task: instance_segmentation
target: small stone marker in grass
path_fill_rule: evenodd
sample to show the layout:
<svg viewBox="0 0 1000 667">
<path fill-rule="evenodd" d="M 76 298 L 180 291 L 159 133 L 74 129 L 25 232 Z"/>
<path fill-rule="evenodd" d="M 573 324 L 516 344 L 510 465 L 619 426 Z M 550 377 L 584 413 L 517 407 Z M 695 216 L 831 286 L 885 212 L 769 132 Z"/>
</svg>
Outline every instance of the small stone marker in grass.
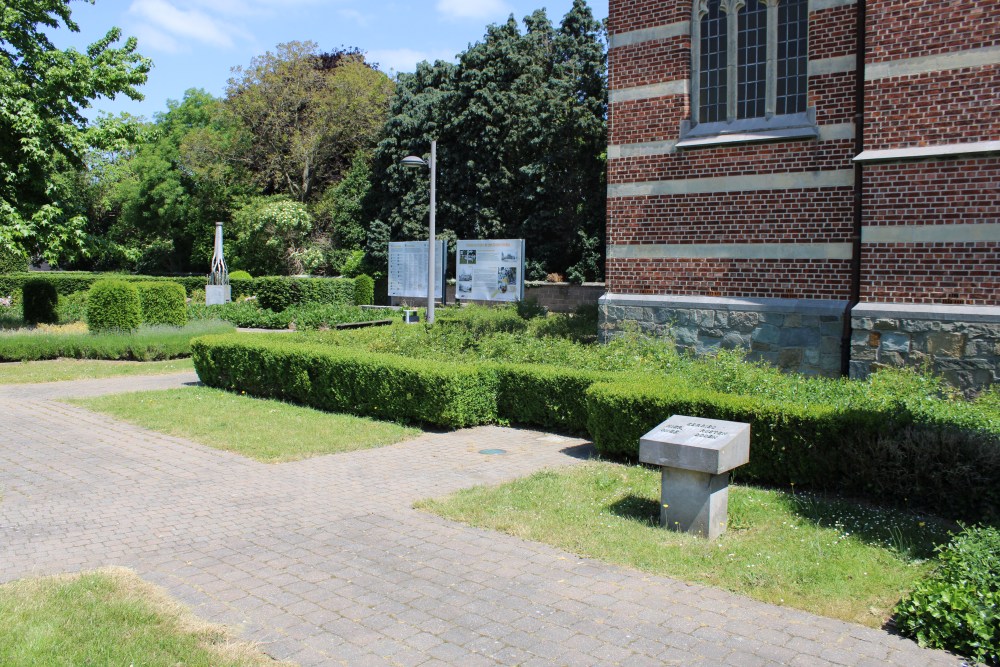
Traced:
<svg viewBox="0 0 1000 667">
<path fill-rule="evenodd" d="M 728 515 L 729 471 L 749 462 L 750 424 L 675 415 L 645 434 L 640 441 L 640 462 L 661 467 L 661 499 L 660 520 L 661 526 L 714 539 L 724 533 Z"/>
</svg>

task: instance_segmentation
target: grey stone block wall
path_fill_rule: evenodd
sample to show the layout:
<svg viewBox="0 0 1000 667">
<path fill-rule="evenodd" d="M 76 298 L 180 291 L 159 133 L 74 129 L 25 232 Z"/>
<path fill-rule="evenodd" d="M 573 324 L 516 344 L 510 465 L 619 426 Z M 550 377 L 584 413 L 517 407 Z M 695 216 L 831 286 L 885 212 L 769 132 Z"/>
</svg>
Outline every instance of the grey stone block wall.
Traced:
<svg viewBox="0 0 1000 667">
<path fill-rule="evenodd" d="M 850 374 L 852 378 L 863 379 L 877 369 L 887 367 L 927 367 L 961 390 L 972 393 L 1000 381 L 1000 307 L 943 306 L 910 304 L 862 303 L 853 309 Z"/>
<path fill-rule="evenodd" d="M 727 298 L 606 294 L 599 302 L 601 340 L 606 341 L 632 327 L 649 334 L 673 339 L 679 349 L 705 355 L 719 349 L 747 349 L 749 359 L 766 361 L 780 368 L 805 374 L 835 377 L 841 375 L 841 344 L 847 302 L 815 300 L 779 299 L 731 299 Z"/>
</svg>

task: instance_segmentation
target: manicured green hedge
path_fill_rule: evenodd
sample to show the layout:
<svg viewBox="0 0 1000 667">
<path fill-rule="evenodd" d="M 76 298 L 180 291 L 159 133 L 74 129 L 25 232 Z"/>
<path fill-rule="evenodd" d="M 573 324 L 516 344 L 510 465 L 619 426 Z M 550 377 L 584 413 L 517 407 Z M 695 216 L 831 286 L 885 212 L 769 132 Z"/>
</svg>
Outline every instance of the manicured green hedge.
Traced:
<svg viewBox="0 0 1000 667">
<path fill-rule="evenodd" d="M 137 287 L 141 304 L 143 324 L 182 326 L 187 322 L 187 313 L 186 294 L 183 286 L 178 283 L 170 282 L 156 282 L 151 281 L 138 283 Z"/>
<path fill-rule="evenodd" d="M 610 379 L 611 374 L 601 373 L 538 365 L 520 365 L 496 364 L 495 368 L 499 383 L 498 406 L 500 415 L 513 423 L 585 435 L 588 414 L 587 391 L 592 384 Z"/>
<path fill-rule="evenodd" d="M 195 289 L 204 289 L 206 282 L 205 276 L 163 277 L 110 273 L 69 272 L 46 272 L 42 273 L 17 273 L 6 275 L 0 275 L 0 294 L 7 294 L 19 291 L 21 286 L 26 280 L 42 277 L 52 283 L 59 294 L 67 296 L 75 293 L 89 290 L 95 281 L 106 279 L 114 279 L 129 282 L 160 281 L 172 281 L 183 285 L 188 295 Z"/>
<path fill-rule="evenodd" d="M 23 318 L 26 323 L 31 325 L 42 324 L 54 324 L 58 322 L 58 294 L 54 285 L 50 282 L 42 278 L 34 278 L 24 282 L 22 288 L 22 298 Z"/>
<path fill-rule="evenodd" d="M 238 389 L 255 396 L 288 400 L 326 410 L 348 412 L 384 419 L 409 421 L 453 428 L 458 428 L 497 421 L 496 376 L 491 369 L 461 364 L 443 364 L 301 343 L 290 343 L 265 334 L 251 337 L 237 335 L 202 338 L 193 342 L 193 359 L 200 378 L 206 385 L 226 389 Z"/>
<path fill-rule="evenodd" d="M 0 274 L 6 274 L 27 272 L 29 263 L 27 255 L 20 250 L 9 248 L 4 245 L 0 244 Z M 0 295 L 1 296 L 9 296 L 9 294 Z"/>
<path fill-rule="evenodd" d="M 958 418 L 947 423 L 941 410 L 923 411 L 899 401 L 874 399 L 839 405 L 825 405 L 721 393 L 667 380 L 648 380 L 596 384 L 588 390 L 588 430 L 598 451 L 607 456 L 637 460 L 640 437 L 670 415 L 680 414 L 751 423 L 751 461 L 734 472 L 739 479 L 784 486 L 795 485 L 922 506 L 953 518 L 1000 516 L 1000 432 L 983 427 L 989 418 L 973 419 L 972 409 L 958 409 Z"/>
<path fill-rule="evenodd" d="M 1000 531 L 992 527 L 966 528 L 947 545 L 939 550 L 939 566 L 931 576 L 919 583 L 913 591 L 902 599 L 895 608 L 897 626 L 903 634 L 915 639 L 923 646 L 948 650 L 989 665 L 1000 666 Z"/>
<path fill-rule="evenodd" d="M 142 311 L 138 288 L 134 284 L 119 280 L 102 280 L 94 283 L 89 291 L 87 302 L 87 323 L 91 333 L 118 332 L 130 332 L 136 330 L 142 323 Z"/>
<path fill-rule="evenodd" d="M 273 299 L 274 304 L 284 304 L 279 310 L 290 305 L 317 303 L 350 305 L 355 301 L 356 279 L 333 278 L 263 277 L 248 279 L 231 279 L 233 298 L 260 296 L 259 290 L 265 294 L 264 299 Z M 0 297 L 20 292 L 24 281 L 43 276 L 53 284 L 60 295 L 67 295 L 88 290 L 95 281 L 111 278 L 131 282 L 176 282 L 183 286 L 188 297 L 196 290 L 205 290 L 206 276 L 163 277 L 138 275 L 78 272 L 47 272 L 43 274 L 35 273 L 16 273 L 0 275 Z"/>
<path fill-rule="evenodd" d="M 363 348 L 311 342 L 280 341 L 283 355 L 310 357 L 326 349 L 339 359 L 364 359 L 378 367 L 378 402 L 366 400 L 366 388 L 374 379 L 329 375 L 324 392 L 353 392 L 349 401 L 302 400 L 289 388 L 301 374 L 279 368 L 264 371 L 273 361 L 269 339 L 258 339 L 252 360 L 231 366 L 221 386 L 249 391 L 280 392 L 280 397 L 322 407 L 385 416 L 380 402 L 405 403 L 414 394 L 410 386 L 420 386 L 420 396 L 434 396 L 434 373 L 473 373 L 495 389 L 493 419 L 566 432 L 589 433 L 598 451 L 604 456 L 637 460 L 640 437 L 670 415 L 679 414 L 751 423 L 751 462 L 734 472 L 737 479 L 769 484 L 828 490 L 920 506 L 952 518 L 1000 517 L 1000 427 L 991 403 L 953 403 L 883 386 L 881 381 L 838 386 L 832 383 L 815 388 L 809 398 L 778 398 L 783 392 L 742 395 L 713 390 L 684 377 L 649 373 L 584 371 L 555 366 L 416 359 L 395 355 L 373 354 Z M 409 407 L 396 416 L 447 426 L 455 425 L 437 418 L 416 417 L 417 408 Z M 399 380 L 398 369 L 429 374 L 426 383 L 409 376 Z M 234 350 L 245 350 L 250 343 L 233 340 L 225 343 Z M 218 342 L 208 340 L 203 347 L 208 359 Z M 269 373 L 263 385 L 253 378 Z M 349 384 L 333 389 L 333 381 Z"/>
</svg>

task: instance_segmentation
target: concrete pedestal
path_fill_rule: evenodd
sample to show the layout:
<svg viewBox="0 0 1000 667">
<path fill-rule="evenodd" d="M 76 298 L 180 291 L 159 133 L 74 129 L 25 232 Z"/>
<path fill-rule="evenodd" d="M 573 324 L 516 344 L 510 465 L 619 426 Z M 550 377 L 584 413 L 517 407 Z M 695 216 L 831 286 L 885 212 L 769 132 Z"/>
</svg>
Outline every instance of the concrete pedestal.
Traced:
<svg viewBox="0 0 1000 667">
<path fill-rule="evenodd" d="M 729 473 L 713 474 L 676 468 L 661 468 L 661 500 L 660 525 L 671 530 L 691 533 L 713 540 L 724 533 L 728 518 L 728 491 Z"/>
<path fill-rule="evenodd" d="M 728 516 L 728 493 L 729 471 L 749 461 L 750 429 L 749 424 L 675 415 L 643 436 L 640 441 L 640 462 L 661 467 L 661 503 L 660 522 L 663 527 L 713 539 L 725 532 Z"/>
<path fill-rule="evenodd" d="M 231 302 L 231 285 L 206 285 L 206 305 L 219 305 Z"/>
</svg>

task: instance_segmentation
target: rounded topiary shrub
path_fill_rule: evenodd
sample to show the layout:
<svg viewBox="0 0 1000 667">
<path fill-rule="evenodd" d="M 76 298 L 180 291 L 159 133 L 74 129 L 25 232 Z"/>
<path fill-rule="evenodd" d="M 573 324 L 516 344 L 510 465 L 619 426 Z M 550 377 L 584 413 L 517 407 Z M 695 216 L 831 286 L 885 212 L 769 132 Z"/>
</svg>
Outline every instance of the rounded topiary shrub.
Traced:
<svg viewBox="0 0 1000 667">
<path fill-rule="evenodd" d="M 364 305 L 370 305 L 374 303 L 374 280 L 368 275 L 363 274 L 358 276 L 354 280 L 355 290 L 354 299 L 355 305 L 359 306 Z"/>
<path fill-rule="evenodd" d="M 164 281 L 157 282 L 142 282 L 137 285 L 142 309 L 142 320 L 145 324 L 183 326 L 187 323 L 186 292 L 183 286 L 177 283 Z"/>
<path fill-rule="evenodd" d="M 246 271 L 242 270 L 237 270 L 229 273 L 230 280 L 252 280 L 251 274 Z"/>
<path fill-rule="evenodd" d="M 49 324 L 54 324 L 58 322 L 58 294 L 55 286 L 50 281 L 40 278 L 26 280 L 22 286 L 22 296 L 23 318 L 25 323 L 33 325 L 42 323 Z"/>
<path fill-rule="evenodd" d="M 130 332 L 138 328 L 142 322 L 142 311 L 139 293 L 135 285 L 121 280 L 101 280 L 94 283 L 89 292 L 87 310 L 87 324 L 92 333 L 113 331 Z"/>
</svg>

